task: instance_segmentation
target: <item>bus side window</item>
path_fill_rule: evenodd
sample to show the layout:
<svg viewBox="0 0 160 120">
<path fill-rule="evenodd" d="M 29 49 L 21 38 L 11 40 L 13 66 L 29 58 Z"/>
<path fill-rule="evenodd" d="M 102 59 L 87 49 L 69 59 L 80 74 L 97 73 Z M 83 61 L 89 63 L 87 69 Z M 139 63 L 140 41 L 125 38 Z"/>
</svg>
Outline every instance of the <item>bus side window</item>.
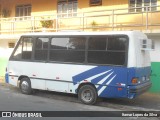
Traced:
<svg viewBox="0 0 160 120">
<path fill-rule="evenodd" d="M 84 37 L 68 37 L 64 38 L 52 38 L 51 41 L 50 49 L 51 47 L 50 55 L 50 59 L 51 61 L 66 62 L 70 62 L 83 63 L 85 60 L 85 46 L 86 38 Z"/>
<path fill-rule="evenodd" d="M 26 37 L 22 38 L 21 38 L 18 44 L 17 48 L 13 54 L 13 56 L 11 58 L 15 60 L 22 60 L 20 59 L 26 60 L 30 60 L 31 59 L 32 49 L 33 43 L 32 42 L 32 38 Z"/>
<path fill-rule="evenodd" d="M 126 53 L 125 55 L 126 49 L 127 41 L 126 37 L 122 36 L 107 36 L 103 37 L 101 36 L 97 36 L 95 37 L 91 37 L 90 36 L 88 46 L 89 44 L 88 51 L 88 59 L 87 57 L 88 63 L 101 64 L 120 65 L 124 65 L 125 63 Z"/>
<path fill-rule="evenodd" d="M 110 36 L 112 37 L 108 37 L 108 43 L 107 48 L 108 52 L 110 55 L 110 61 L 113 61 L 110 63 L 117 65 L 124 65 L 126 61 L 124 60 L 126 60 L 127 44 L 127 38 L 124 36 Z"/>
<path fill-rule="evenodd" d="M 108 64 L 108 58 L 109 58 L 106 54 L 107 36 L 106 38 L 106 36 L 104 37 L 100 36 L 96 36 L 94 37 L 90 37 L 88 43 L 88 55 L 87 59 L 88 63 L 97 64 Z"/>
<path fill-rule="evenodd" d="M 41 38 L 37 38 L 35 44 L 35 60 L 47 60 L 48 50 L 48 46 L 49 38 L 45 37 L 39 37 Z"/>
<path fill-rule="evenodd" d="M 29 60 L 31 59 L 32 51 L 33 44 L 32 41 L 33 43 L 32 38 L 24 38 L 23 40 L 23 44 L 22 55 L 22 59 Z"/>
<path fill-rule="evenodd" d="M 110 50 L 114 50 L 125 51 L 126 45 L 127 45 L 127 41 L 125 37 L 121 36 L 123 37 L 119 36 L 115 37 L 117 36 L 112 36 L 114 37 L 109 37 L 108 40 L 108 44 L 107 49 Z"/>
<path fill-rule="evenodd" d="M 11 59 L 18 60 L 20 60 L 22 57 L 22 39 L 21 39 L 18 44 L 17 48 L 11 57 Z"/>
</svg>

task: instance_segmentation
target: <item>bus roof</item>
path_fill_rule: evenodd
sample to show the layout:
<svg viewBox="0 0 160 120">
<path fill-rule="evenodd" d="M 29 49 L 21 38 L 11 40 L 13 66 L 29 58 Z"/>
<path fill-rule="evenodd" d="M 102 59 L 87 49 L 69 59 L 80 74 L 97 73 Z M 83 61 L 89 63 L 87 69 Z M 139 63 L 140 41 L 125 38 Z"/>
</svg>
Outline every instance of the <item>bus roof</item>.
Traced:
<svg viewBox="0 0 160 120">
<path fill-rule="evenodd" d="M 82 31 L 84 32 L 81 32 L 77 31 L 79 32 L 75 31 L 65 31 L 67 32 L 61 31 L 63 32 L 42 32 L 28 33 L 20 35 L 22 36 L 37 36 L 38 34 L 38 36 L 53 35 L 58 36 L 56 35 L 60 36 L 58 35 L 62 36 L 71 35 L 111 35 L 116 34 L 114 35 L 118 34 L 127 35 L 135 33 L 140 33 L 140 31 L 108 31 L 94 32 L 86 32 Z"/>
</svg>

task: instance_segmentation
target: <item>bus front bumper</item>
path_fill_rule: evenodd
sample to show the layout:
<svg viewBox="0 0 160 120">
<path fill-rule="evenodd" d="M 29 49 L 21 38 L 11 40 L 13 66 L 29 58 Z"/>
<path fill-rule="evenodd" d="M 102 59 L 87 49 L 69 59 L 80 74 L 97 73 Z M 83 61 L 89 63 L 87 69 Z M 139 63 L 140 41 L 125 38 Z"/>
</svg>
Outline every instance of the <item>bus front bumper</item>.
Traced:
<svg viewBox="0 0 160 120">
<path fill-rule="evenodd" d="M 128 86 L 128 98 L 130 99 L 134 98 L 147 91 L 148 91 L 152 84 L 149 80 L 148 82 L 146 82 L 142 84 L 138 85 Z"/>
</svg>

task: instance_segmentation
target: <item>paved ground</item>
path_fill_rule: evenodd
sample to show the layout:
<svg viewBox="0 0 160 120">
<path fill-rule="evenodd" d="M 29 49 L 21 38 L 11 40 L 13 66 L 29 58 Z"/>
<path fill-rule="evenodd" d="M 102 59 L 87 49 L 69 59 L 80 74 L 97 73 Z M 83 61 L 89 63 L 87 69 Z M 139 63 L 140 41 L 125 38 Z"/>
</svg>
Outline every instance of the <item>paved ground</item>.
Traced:
<svg viewBox="0 0 160 120">
<path fill-rule="evenodd" d="M 91 106 L 85 105 L 80 103 L 70 102 L 67 100 L 50 99 L 50 98 L 42 96 L 38 96 L 37 94 L 33 95 L 25 95 L 20 93 L 18 89 L 9 85 L 3 84 L 1 82 L 0 87 L 0 111 L 95 111 L 93 110 L 102 111 L 117 111 L 117 109 L 107 108 L 99 106 Z M 74 118 L 66 118 L 62 117 L 64 118 L 53 118 L 56 119 L 69 119 L 67 120 L 76 119 Z M 96 120 L 97 118 L 91 118 L 87 117 L 86 120 Z M 109 118 L 112 120 L 118 119 L 120 118 Z M 100 120 L 104 120 L 107 118 L 99 118 Z M 17 118 L 12 118 L 12 120 L 17 120 Z M 0 118 L 1 120 L 6 118 Z M 76 118 L 80 120 L 82 118 Z M 46 118 L 49 119 L 54 119 L 52 118 Z M 41 94 L 45 94 L 40 92 L 39 92 Z M 61 97 L 63 96 L 59 96 L 59 98 Z M 27 120 L 27 118 L 25 119 Z M 39 117 L 38 119 L 40 119 Z M 121 118 L 120 120 L 122 120 Z M 154 120 L 156 120 L 155 118 Z"/>
<path fill-rule="evenodd" d="M 96 105 L 96 106 L 100 106 L 112 108 L 117 109 L 121 108 L 121 110 L 139 110 L 144 110 L 151 111 L 160 110 L 160 92 L 159 94 L 151 93 L 147 92 L 149 93 L 145 93 L 138 97 L 138 98 L 130 100 L 131 99 L 103 99 L 101 98 Z M 63 100 L 76 103 L 81 103 L 77 100 L 77 96 L 76 95 L 59 93 L 55 92 L 41 91 L 36 91 L 34 94 L 34 96 L 37 96 L 47 98 L 59 100 Z M 4 88 L 12 90 L 12 92 L 15 92 L 21 94 L 18 88 L 12 86 L 4 83 L 3 84 L 0 80 L 0 86 L 3 86 Z"/>
<path fill-rule="evenodd" d="M 2 83 L 0 83 L 0 111 L 4 110 L 7 111 L 13 110 L 14 112 L 15 110 L 22 111 L 26 111 L 24 110 L 31 111 L 29 110 L 36 111 L 81 111 L 117 111 L 121 110 L 128 111 L 141 111 L 145 110 L 150 111 L 160 110 L 160 94 L 155 94 L 147 93 L 134 100 L 122 99 L 100 99 L 98 103 L 94 106 L 90 106 L 82 104 L 77 100 L 77 96 L 75 95 L 71 95 L 53 92 L 39 91 L 38 91 L 33 95 L 25 95 L 20 93 L 19 89 L 10 85 Z M 159 118 L 139 118 L 135 117 L 133 118 L 109 118 L 112 120 L 138 120 L 136 119 L 145 120 L 159 120 Z M 97 118 L 86 118 L 84 119 L 93 120 L 97 120 Z M 74 118 L 66 118 L 70 120 Z M 105 118 L 101 118 L 99 119 L 104 119 L 105 120 Z M 60 119 L 62 118 L 57 118 Z M 76 118 L 79 119 L 81 118 Z"/>
</svg>

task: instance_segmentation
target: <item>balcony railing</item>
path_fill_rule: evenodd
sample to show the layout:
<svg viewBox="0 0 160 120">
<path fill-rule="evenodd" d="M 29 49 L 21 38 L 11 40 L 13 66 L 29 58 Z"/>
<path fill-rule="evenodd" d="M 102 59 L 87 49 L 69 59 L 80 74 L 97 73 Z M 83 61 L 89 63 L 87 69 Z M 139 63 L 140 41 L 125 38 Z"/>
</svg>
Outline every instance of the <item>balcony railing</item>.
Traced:
<svg viewBox="0 0 160 120">
<path fill-rule="evenodd" d="M 69 13 L 63 14 L 50 15 L 36 16 L 13 17 L 7 18 L 1 18 L 0 21 L 0 33 L 1 35 L 10 34 L 19 34 L 29 32 L 40 32 L 45 29 L 46 31 L 50 31 L 54 32 L 64 30 L 73 30 L 94 31 L 103 31 L 124 30 L 134 30 L 147 31 L 151 32 L 160 30 L 160 6 L 153 6 L 157 8 L 157 10 L 155 11 L 147 11 L 149 9 L 146 6 L 144 12 L 140 12 L 130 13 L 128 8 L 126 9 L 103 10 L 99 11 L 92 11 L 80 13 L 71 13 L 75 15 L 70 15 Z M 43 28 L 42 23 L 42 21 L 51 21 L 52 24 L 47 27 L 49 28 Z M 139 8 L 143 10 L 144 8 L 145 7 L 141 7 Z"/>
</svg>

